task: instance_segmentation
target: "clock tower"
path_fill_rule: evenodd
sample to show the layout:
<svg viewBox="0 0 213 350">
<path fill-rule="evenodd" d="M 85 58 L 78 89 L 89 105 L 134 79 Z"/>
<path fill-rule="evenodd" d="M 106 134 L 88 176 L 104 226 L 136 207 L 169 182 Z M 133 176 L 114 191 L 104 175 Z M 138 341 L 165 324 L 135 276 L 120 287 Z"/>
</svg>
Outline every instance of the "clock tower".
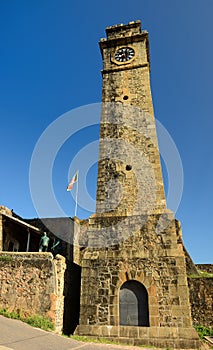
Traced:
<svg viewBox="0 0 213 350">
<path fill-rule="evenodd" d="M 87 237 L 88 246 L 81 249 L 81 264 L 82 268 L 81 281 L 80 321 L 75 334 L 97 337 L 102 337 L 130 344 L 150 345 L 162 347 L 199 349 L 199 339 L 192 326 L 187 281 L 185 257 L 183 248 L 181 228 L 179 221 L 175 220 L 173 213 L 166 208 L 166 204 L 150 86 L 150 61 L 148 32 L 141 29 L 140 20 L 124 25 L 117 25 L 106 28 L 107 38 L 99 40 L 103 61 L 102 75 L 103 79 L 102 100 L 96 205 L 96 213 L 90 217 L 87 232 L 83 238 Z"/>
<path fill-rule="evenodd" d="M 149 49 L 148 32 L 141 30 L 140 22 L 133 22 L 126 25 L 120 25 L 106 28 L 107 39 L 101 39 L 100 46 L 103 59 L 103 69 L 102 73 L 103 79 L 102 100 L 103 106 L 102 110 L 99 158 L 99 168 L 97 188 L 97 205 L 96 212 L 113 212 L 117 215 L 135 215 L 165 210 L 166 205 L 156 131 L 150 85 L 150 72 Z"/>
</svg>

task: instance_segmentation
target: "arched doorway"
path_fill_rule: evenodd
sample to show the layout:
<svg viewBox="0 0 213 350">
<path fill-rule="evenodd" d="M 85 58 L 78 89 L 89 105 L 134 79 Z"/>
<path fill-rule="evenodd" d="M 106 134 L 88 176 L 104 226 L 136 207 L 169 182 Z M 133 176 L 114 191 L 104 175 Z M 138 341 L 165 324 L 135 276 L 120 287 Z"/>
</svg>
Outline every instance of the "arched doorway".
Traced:
<svg viewBox="0 0 213 350">
<path fill-rule="evenodd" d="M 149 327 L 149 321 L 148 298 L 148 294 L 146 289 L 143 284 L 135 280 L 131 280 L 126 282 L 121 286 L 119 296 L 120 321 L 120 325 L 139 326 L 144 326 Z"/>
</svg>

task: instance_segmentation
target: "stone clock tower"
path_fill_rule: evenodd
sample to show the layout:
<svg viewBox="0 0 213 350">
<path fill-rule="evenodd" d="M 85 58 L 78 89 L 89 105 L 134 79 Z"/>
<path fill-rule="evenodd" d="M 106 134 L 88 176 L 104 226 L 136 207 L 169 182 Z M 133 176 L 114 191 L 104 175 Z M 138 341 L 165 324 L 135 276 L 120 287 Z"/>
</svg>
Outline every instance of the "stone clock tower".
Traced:
<svg viewBox="0 0 213 350">
<path fill-rule="evenodd" d="M 169 347 L 178 349 L 199 348 L 199 340 L 192 326 L 191 321 L 185 259 L 183 248 L 180 223 L 175 219 L 172 212 L 166 208 L 164 189 L 150 86 L 150 64 L 148 32 L 141 30 L 140 20 L 126 25 L 116 25 L 106 29 L 107 39 L 101 39 L 100 46 L 103 59 L 103 80 L 99 154 L 96 213 L 90 217 L 87 233 L 87 247 L 82 250 L 81 263 L 82 267 L 81 286 L 80 323 L 76 330 L 76 334 L 114 339 L 117 338 L 125 343 Z"/>
<path fill-rule="evenodd" d="M 135 22 L 126 26 L 122 25 L 106 28 L 107 39 L 101 39 L 100 44 L 103 60 L 103 89 L 102 98 L 103 106 L 101 122 L 101 128 L 97 198 L 97 213 L 113 211 L 117 215 L 143 214 L 155 210 L 164 210 L 166 206 L 157 139 L 150 86 L 150 72 L 149 51 L 148 32 L 141 31 L 140 22 Z"/>
</svg>

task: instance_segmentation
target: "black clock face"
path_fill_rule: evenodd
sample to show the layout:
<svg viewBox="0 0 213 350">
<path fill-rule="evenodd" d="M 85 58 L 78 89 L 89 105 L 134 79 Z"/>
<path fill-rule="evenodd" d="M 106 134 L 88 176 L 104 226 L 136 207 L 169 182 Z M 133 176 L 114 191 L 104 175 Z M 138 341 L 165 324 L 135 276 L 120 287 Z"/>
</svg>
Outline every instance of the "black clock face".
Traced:
<svg viewBox="0 0 213 350">
<path fill-rule="evenodd" d="M 129 47 L 125 47 L 118 49 L 115 54 L 114 57 L 116 61 L 121 62 L 125 62 L 130 60 L 134 57 L 135 53 L 133 48 Z"/>
</svg>

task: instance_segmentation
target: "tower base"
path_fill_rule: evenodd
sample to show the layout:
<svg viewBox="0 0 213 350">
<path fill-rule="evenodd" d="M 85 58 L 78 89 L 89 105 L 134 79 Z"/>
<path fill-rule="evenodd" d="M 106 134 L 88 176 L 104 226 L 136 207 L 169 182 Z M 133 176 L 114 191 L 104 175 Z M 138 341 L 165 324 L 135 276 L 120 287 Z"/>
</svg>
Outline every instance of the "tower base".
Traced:
<svg viewBox="0 0 213 350">
<path fill-rule="evenodd" d="M 142 346 L 140 345 L 149 346 L 153 346 L 161 348 L 182 349 L 201 349 L 201 343 L 197 334 L 193 327 L 147 327 L 125 326 L 118 326 L 104 325 L 100 326 L 94 325 L 79 325 L 74 333 L 77 335 L 85 336 L 93 338 L 104 338 L 111 341 L 118 341 L 124 344 Z"/>
<path fill-rule="evenodd" d="M 161 347 L 175 349 L 201 349 L 201 344 L 199 338 L 193 327 L 191 318 L 185 259 L 180 223 L 174 217 L 171 211 L 167 210 L 163 213 L 137 216 L 119 217 L 94 215 L 90 220 L 89 228 L 87 232 L 89 245 L 82 253 L 80 324 L 76 329 L 75 334 L 98 338 L 102 337 L 111 340 L 116 340 L 124 344 Z M 111 241 L 115 245 L 110 245 Z"/>
</svg>

